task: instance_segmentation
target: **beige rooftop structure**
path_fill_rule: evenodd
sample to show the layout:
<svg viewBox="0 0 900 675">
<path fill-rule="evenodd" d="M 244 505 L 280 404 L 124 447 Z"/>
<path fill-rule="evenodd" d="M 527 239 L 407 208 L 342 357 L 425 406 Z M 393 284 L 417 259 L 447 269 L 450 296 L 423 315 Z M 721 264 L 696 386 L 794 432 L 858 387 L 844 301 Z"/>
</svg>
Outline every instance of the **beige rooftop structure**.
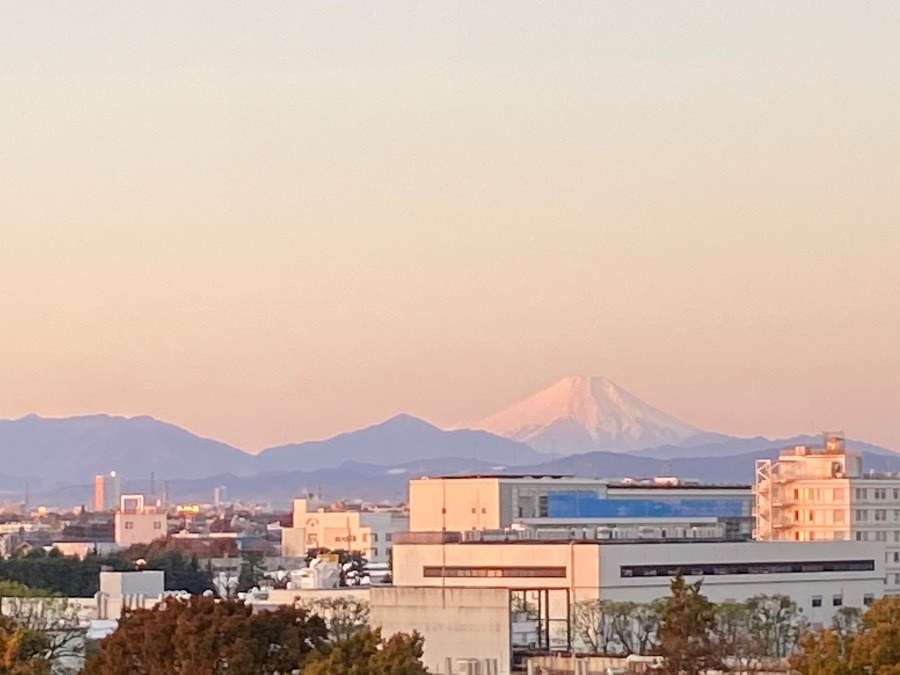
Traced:
<svg viewBox="0 0 900 675">
<path fill-rule="evenodd" d="M 676 500 L 683 503 L 716 500 L 730 501 L 737 518 L 750 519 L 752 508 L 752 491 L 748 485 L 711 486 L 682 481 L 672 478 L 656 478 L 639 481 L 612 481 L 595 478 L 580 478 L 563 475 L 476 475 L 462 476 L 423 477 L 409 481 L 409 532 L 493 530 L 507 529 L 517 522 L 527 522 L 534 525 L 539 518 L 549 524 L 553 514 L 548 507 L 554 498 L 564 495 L 584 495 L 602 500 Z M 594 520 L 612 520 L 607 517 Z"/>
</svg>

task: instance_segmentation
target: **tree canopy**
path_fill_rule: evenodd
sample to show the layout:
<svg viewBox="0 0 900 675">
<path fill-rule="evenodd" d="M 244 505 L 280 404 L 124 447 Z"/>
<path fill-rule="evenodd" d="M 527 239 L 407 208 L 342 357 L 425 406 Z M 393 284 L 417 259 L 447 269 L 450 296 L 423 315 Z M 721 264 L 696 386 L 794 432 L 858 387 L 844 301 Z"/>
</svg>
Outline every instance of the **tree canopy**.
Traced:
<svg viewBox="0 0 900 675">
<path fill-rule="evenodd" d="M 875 601 L 859 618 L 849 613 L 838 613 L 831 627 L 805 633 L 800 638 L 797 651 L 791 658 L 791 666 L 801 675 L 900 675 L 900 597 L 890 596 Z"/>
<path fill-rule="evenodd" d="M 427 671 L 421 661 L 423 650 L 423 639 L 417 632 L 411 635 L 396 634 L 387 639 L 383 639 L 379 630 L 357 631 L 348 637 L 320 647 L 308 656 L 301 669 L 301 675 L 334 675 L 338 673 L 345 675 L 427 675 Z"/>
<path fill-rule="evenodd" d="M 116 630 L 101 641 L 97 653 L 89 657 L 82 672 L 86 675 L 168 675 L 172 673 L 190 673 L 194 675 L 261 675 L 292 672 L 314 648 L 325 643 L 327 631 L 323 620 L 300 609 L 289 607 L 255 613 L 243 603 L 203 597 L 192 597 L 184 601 L 172 599 L 152 610 L 140 609 L 124 611 Z"/>
</svg>

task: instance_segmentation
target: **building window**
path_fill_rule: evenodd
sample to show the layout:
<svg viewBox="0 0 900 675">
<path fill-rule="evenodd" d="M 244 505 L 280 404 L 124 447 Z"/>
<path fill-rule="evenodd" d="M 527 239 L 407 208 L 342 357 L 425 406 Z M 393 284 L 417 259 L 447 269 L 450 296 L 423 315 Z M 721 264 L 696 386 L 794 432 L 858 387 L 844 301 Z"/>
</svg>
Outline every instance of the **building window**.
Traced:
<svg viewBox="0 0 900 675">
<path fill-rule="evenodd" d="M 454 578 L 511 577 L 520 578 L 524 577 L 543 578 L 564 578 L 566 574 L 566 567 L 529 567 L 525 566 L 507 567 L 467 566 L 424 566 L 422 575 L 427 578 L 434 577 Z"/>
<path fill-rule="evenodd" d="M 680 572 L 686 575 L 700 576 L 761 574 L 780 574 L 867 571 L 875 571 L 875 562 L 871 559 L 858 560 L 775 562 L 737 563 L 706 563 L 678 564 L 674 563 L 655 565 L 633 565 L 620 567 L 620 577 L 676 576 Z"/>
<path fill-rule="evenodd" d="M 877 531 L 875 534 L 875 541 L 884 542 L 886 541 L 886 532 L 882 531 Z"/>
<path fill-rule="evenodd" d="M 482 507 L 481 512 L 482 514 L 486 514 L 486 508 L 484 507 Z"/>
<path fill-rule="evenodd" d="M 820 596 L 813 596 L 812 599 L 811 606 L 814 608 L 821 607 L 822 605 L 822 597 Z"/>
<path fill-rule="evenodd" d="M 835 510 L 833 513 L 833 524 L 842 524 L 845 522 L 844 515 L 844 510 Z"/>
<path fill-rule="evenodd" d="M 882 488 L 875 488 L 874 491 L 874 499 L 878 500 L 882 500 L 886 499 L 886 490 Z"/>
<path fill-rule="evenodd" d="M 867 511 L 862 509 L 856 509 L 856 522 L 865 522 L 867 519 Z"/>
<path fill-rule="evenodd" d="M 844 502 L 844 492 L 843 488 L 833 488 L 833 502 Z"/>
<path fill-rule="evenodd" d="M 893 500 L 896 501 L 900 501 L 900 489 L 894 487 L 893 492 Z"/>
<path fill-rule="evenodd" d="M 134 523 L 131 521 L 126 521 L 124 524 L 124 529 L 129 530 L 133 529 Z"/>
<path fill-rule="evenodd" d="M 832 604 L 834 607 L 838 607 L 842 606 L 842 595 L 834 595 L 832 600 Z"/>
<path fill-rule="evenodd" d="M 874 520 L 879 522 L 883 522 L 887 520 L 887 511 L 884 509 L 876 509 L 874 513 Z"/>
<path fill-rule="evenodd" d="M 900 563 L 900 552 L 895 551 L 894 553 L 893 551 L 893 562 L 896 563 Z"/>
<path fill-rule="evenodd" d="M 385 536 L 385 541 L 387 542 L 391 542 L 392 540 L 392 533 L 388 532 Z"/>
<path fill-rule="evenodd" d="M 162 528 L 162 523 L 159 521 L 155 521 L 153 524 L 153 529 L 157 530 L 161 530 Z"/>
<path fill-rule="evenodd" d="M 874 595 L 872 594 L 868 594 L 868 593 L 864 595 L 863 602 L 864 606 L 868 606 L 872 604 L 874 600 Z"/>
</svg>

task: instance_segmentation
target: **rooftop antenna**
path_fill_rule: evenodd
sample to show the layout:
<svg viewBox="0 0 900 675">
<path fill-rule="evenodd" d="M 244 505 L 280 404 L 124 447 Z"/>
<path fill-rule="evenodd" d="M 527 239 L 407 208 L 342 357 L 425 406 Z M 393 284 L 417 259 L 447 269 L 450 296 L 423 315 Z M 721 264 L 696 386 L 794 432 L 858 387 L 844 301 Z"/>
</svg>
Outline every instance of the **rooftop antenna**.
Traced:
<svg viewBox="0 0 900 675">
<path fill-rule="evenodd" d="M 156 496 L 155 481 L 155 472 L 151 471 L 150 476 L 150 495 L 152 496 Z"/>
</svg>

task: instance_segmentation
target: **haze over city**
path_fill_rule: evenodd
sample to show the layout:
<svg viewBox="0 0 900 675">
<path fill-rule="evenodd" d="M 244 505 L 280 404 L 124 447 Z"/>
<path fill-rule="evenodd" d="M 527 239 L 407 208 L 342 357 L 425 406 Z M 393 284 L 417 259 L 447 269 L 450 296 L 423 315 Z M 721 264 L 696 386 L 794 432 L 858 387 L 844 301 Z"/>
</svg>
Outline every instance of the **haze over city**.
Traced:
<svg viewBox="0 0 900 675">
<path fill-rule="evenodd" d="M 4 290 L 0 297 L 0 415 L 148 414 L 248 450 L 352 430 L 405 411 L 444 426 L 467 426 L 568 375 L 601 375 L 696 428 L 738 435 L 784 436 L 839 427 L 855 437 L 900 450 L 896 413 L 900 402 L 900 265 L 900 128 L 900 7 L 893 3 L 793 3 L 768 14 L 752 3 L 717 5 L 700 14 L 670 3 L 304 4 L 159 3 L 148 5 L 3 3 L 0 12 L 5 38 L 0 47 L 0 264 Z"/>
</svg>

